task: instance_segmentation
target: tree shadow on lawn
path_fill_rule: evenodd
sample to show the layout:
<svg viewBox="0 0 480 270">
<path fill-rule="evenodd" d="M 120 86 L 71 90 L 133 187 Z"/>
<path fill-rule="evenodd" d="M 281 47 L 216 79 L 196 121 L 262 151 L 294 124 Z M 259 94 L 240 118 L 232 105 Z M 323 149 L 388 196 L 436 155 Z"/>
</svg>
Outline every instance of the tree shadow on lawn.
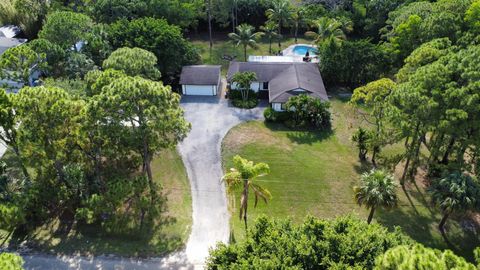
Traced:
<svg viewBox="0 0 480 270">
<path fill-rule="evenodd" d="M 409 204 L 405 204 L 389 211 L 379 210 L 376 216 L 377 222 L 391 229 L 395 226 L 399 226 L 405 234 L 411 237 L 412 239 L 429 247 L 440 249 L 450 249 L 459 255 L 467 258 L 468 260 L 473 261 L 473 249 L 480 244 L 477 233 L 463 230 L 456 220 L 453 218 L 447 222 L 445 237 L 449 240 L 447 242 L 438 229 L 438 222 L 440 221 L 441 215 L 430 214 L 430 211 L 425 209 L 426 207 L 420 204 L 415 205 L 420 210 L 418 214 Z"/>
<path fill-rule="evenodd" d="M 292 142 L 298 144 L 306 144 L 311 145 L 314 143 L 325 140 L 331 137 L 334 133 L 333 129 L 323 130 L 317 130 L 309 128 L 302 128 L 294 129 L 287 127 L 284 123 L 279 123 L 265 122 L 266 127 L 273 131 L 285 132 L 287 138 Z"/>
<path fill-rule="evenodd" d="M 16 249 L 25 243 L 30 248 L 56 254 L 65 254 L 96 255 L 111 254 L 129 257 L 143 257 L 160 256 L 178 249 L 184 245 L 181 237 L 168 235 L 165 231 L 165 226 L 174 226 L 176 220 L 173 218 L 165 218 L 162 223 L 151 227 L 141 232 L 119 233 L 110 233 L 104 230 L 100 224 L 82 225 L 74 224 L 68 232 L 62 230 L 63 222 L 45 224 L 41 229 L 29 234 L 24 232 L 19 232 L 14 234 L 9 244 L 9 248 Z"/>
</svg>

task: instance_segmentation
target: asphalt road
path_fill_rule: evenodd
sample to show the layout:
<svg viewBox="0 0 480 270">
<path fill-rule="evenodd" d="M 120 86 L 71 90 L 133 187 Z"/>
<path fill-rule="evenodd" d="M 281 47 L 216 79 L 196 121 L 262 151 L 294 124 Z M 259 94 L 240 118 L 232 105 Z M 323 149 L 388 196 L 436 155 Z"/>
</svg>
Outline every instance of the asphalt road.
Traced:
<svg viewBox="0 0 480 270">
<path fill-rule="evenodd" d="M 221 180 L 222 175 L 221 156 L 221 143 L 223 138 L 230 129 L 241 122 L 262 118 L 263 106 L 250 110 L 244 110 L 230 107 L 227 101 L 213 97 L 194 97 L 190 96 L 182 98 L 182 106 L 185 110 L 185 117 L 192 125 L 192 130 L 178 148 L 184 162 L 191 185 L 193 210 L 193 220 L 192 231 L 186 246 L 186 250 L 172 254 L 165 258 L 136 259 L 99 256 L 95 257 L 35 254 L 23 255 L 26 269 L 39 270 L 88 269 L 134 270 L 161 269 L 203 269 L 204 264 L 210 248 L 215 246 L 219 242 L 227 242 L 229 237 L 229 215 L 227 207 L 227 200 L 224 186 Z M 0 154 L 2 149 L 0 145 Z"/>
</svg>

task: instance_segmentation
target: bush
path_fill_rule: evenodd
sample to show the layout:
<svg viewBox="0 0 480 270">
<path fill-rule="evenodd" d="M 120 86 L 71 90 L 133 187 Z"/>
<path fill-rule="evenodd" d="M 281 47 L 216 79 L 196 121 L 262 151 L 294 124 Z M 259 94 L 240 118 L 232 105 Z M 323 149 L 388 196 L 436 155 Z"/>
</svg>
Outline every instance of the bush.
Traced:
<svg viewBox="0 0 480 270">
<path fill-rule="evenodd" d="M 240 108 L 248 109 L 255 108 L 258 104 L 259 102 L 257 98 L 249 98 L 248 100 L 236 99 L 232 100 L 233 107 L 234 106 Z"/>
<path fill-rule="evenodd" d="M 395 247 L 389 250 L 384 254 L 379 256 L 376 260 L 376 265 L 374 269 L 378 270 L 391 269 L 455 269 L 474 270 L 477 268 L 472 264 L 468 263 L 464 258 L 457 256 L 450 250 L 442 251 L 425 247 L 419 243 L 412 246 L 404 245 Z"/>
<path fill-rule="evenodd" d="M 233 106 L 240 108 L 250 109 L 255 107 L 257 106 L 259 102 L 258 100 L 257 93 L 250 89 L 248 95 L 249 99 L 244 101 L 242 98 L 242 95 L 240 90 L 230 90 L 228 94 Z"/>
<path fill-rule="evenodd" d="M 229 90 L 228 95 L 229 99 L 233 100 L 236 99 L 242 99 L 241 91 L 239 90 Z M 258 97 L 257 93 L 250 89 L 248 95 L 249 99 L 253 98 L 257 99 Z"/>
<path fill-rule="evenodd" d="M 265 109 L 263 113 L 265 120 L 269 122 L 273 122 L 277 121 L 278 113 L 270 107 L 269 107 Z"/>
<path fill-rule="evenodd" d="M 18 255 L 11 253 L 0 253 L 0 269 L 16 270 L 20 270 L 24 269 L 23 266 L 24 262 L 22 258 Z"/>
<path fill-rule="evenodd" d="M 302 95 L 291 97 L 285 105 L 289 112 L 291 117 L 289 124 L 294 127 L 311 126 L 316 128 L 325 129 L 330 128 L 331 124 L 331 115 L 329 111 L 330 104 L 317 98 L 302 94 Z"/>
<path fill-rule="evenodd" d="M 377 256 L 381 255 L 389 249 L 401 245 L 410 244 L 411 240 L 405 236 L 398 230 L 390 232 L 383 226 L 376 224 L 369 224 L 350 216 L 338 218 L 334 220 L 322 220 L 308 216 L 302 225 L 294 225 L 288 220 L 274 220 L 264 217 L 259 218 L 249 232 L 245 241 L 229 245 L 220 244 L 210 252 L 210 256 L 207 261 L 207 269 L 353 269 L 372 269 Z"/>
</svg>

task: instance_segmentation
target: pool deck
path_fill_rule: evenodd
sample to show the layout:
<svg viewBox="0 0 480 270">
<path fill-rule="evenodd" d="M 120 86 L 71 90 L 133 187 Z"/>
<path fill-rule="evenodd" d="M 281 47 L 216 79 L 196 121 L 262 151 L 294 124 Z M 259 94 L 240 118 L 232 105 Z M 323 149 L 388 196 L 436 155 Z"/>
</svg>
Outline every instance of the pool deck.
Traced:
<svg viewBox="0 0 480 270">
<path fill-rule="evenodd" d="M 310 47 L 317 48 L 317 46 L 309 44 L 294 44 L 290 46 L 282 51 L 283 56 L 296 56 L 298 55 L 294 53 L 294 48 L 297 46 L 305 46 Z M 314 57 L 312 57 L 312 61 L 310 62 L 316 63 L 320 62 L 317 56 Z"/>
</svg>

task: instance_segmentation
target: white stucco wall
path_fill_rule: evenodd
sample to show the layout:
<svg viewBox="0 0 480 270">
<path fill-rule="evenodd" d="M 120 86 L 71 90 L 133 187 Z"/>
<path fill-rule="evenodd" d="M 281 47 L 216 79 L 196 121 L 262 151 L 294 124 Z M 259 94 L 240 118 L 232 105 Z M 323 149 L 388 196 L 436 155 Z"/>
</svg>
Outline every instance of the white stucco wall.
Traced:
<svg viewBox="0 0 480 270">
<path fill-rule="evenodd" d="M 254 91 L 254 92 L 258 92 L 259 90 L 263 90 L 263 83 L 259 82 L 252 82 L 250 86 L 250 89 Z M 234 90 L 238 90 L 238 86 L 236 82 L 232 82 L 230 86 L 231 89 Z"/>
<path fill-rule="evenodd" d="M 282 108 L 282 104 L 284 103 L 271 103 L 272 109 L 276 111 L 284 111 Z"/>
</svg>

